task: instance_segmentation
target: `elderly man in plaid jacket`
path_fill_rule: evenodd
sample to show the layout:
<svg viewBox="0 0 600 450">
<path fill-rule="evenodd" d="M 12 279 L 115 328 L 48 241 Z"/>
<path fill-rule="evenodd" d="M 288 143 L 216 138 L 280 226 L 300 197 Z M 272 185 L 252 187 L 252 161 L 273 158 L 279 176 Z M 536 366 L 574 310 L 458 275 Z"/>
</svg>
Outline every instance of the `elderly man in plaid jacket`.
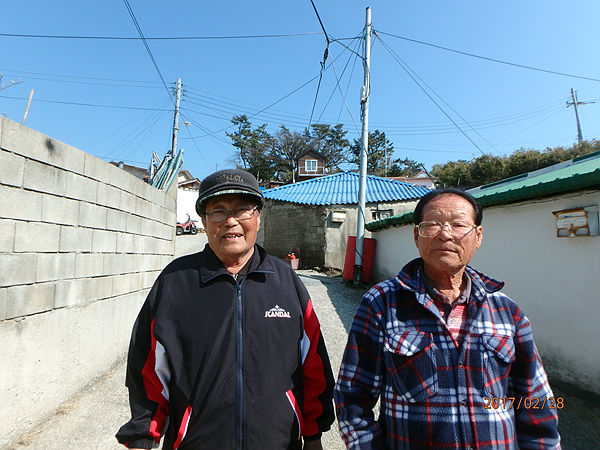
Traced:
<svg viewBox="0 0 600 450">
<path fill-rule="evenodd" d="M 421 256 L 406 265 L 397 277 L 376 285 L 364 297 L 354 317 L 334 394 L 341 435 L 349 449 L 560 449 L 557 410 L 562 407 L 562 399 L 554 397 L 533 339 L 529 320 L 515 303 L 500 291 L 504 285 L 467 265 L 482 241 L 482 209 L 474 198 L 459 189 L 432 191 L 421 199 L 415 210 L 414 240 Z M 373 409 L 379 399 L 381 410 L 377 418 Z"/>
</svg>

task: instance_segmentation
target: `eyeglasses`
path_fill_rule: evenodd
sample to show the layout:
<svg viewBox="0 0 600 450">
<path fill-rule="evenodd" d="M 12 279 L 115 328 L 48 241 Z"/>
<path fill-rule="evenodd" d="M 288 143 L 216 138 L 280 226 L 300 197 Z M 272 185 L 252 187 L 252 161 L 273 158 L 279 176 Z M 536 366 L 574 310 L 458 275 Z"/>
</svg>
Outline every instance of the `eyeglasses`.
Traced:
<svg viewBox="0 0 600 450">
<path fill-rule="evenodd" d="M 206 212 L 205 214 L 207 218 L 210 222 L 217 223 L 223 222 L 227 220 L 230 215 L 234 217 L 238 221 L 243 221 L 248 220 L 254 217 L 255 213 L 258 209 L 258 206 L 253 207 L 249 206 L 244 206 L 232 210 L 220 209 L 216 209 Z"/>
<path fill-rule="evenodd" d="M 462 238 L 468 235 L 473 229 L 477 228 L 476 225 L 466 222 L 459 221 L 449 222 L 443 224 L 436 221 L 426 221 L 418 224 L 417 226 L 419 235 L 428 238 L 434 237 L 440 234 L 444 228 L 448 227 L 450 234 L 457 238 Z"/>
</svg>

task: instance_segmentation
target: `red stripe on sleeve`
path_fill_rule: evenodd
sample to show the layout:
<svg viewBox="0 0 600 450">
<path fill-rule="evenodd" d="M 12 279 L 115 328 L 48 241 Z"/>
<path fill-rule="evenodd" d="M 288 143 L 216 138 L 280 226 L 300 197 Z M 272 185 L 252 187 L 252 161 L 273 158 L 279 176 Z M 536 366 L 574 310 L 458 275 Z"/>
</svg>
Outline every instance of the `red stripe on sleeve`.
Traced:
<svg viewBox="0 0 600 450">
<path fill-rule="evenodd" d="M 142 374 L 145 388 L 148 399 L 157 403 L 158 407 L 156 412 L 151 421 L 149 432 L 150 436 L 158 441 L 161 437 L 166 418 L 169 413 L 169 409 L 168 400 L 162 395 L 163 385 L 155 370 L 156 364 L 156 346 L 157 342 L 154 336 L 154 330 L 155 320 L 153 320 L 151 326 L 151 350 L 148 355 L 146 362 L 142 370 Z"/>
</svg>

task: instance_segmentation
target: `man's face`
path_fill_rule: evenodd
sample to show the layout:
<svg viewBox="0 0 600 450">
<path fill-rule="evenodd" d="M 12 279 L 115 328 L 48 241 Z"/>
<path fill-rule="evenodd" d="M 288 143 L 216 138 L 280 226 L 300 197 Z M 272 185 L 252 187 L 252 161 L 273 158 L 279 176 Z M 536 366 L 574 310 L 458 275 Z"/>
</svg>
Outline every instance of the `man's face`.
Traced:
<svg viewBox="0 0 600 450">
<path fill-rule="evenodd" d="M 478 226 L 465 236 L 461 238 L 454 237 L 449 231 L 449 227 L 445 227 L 437 236 L 425 238 L 419 235 L 416 226 L 414 230 L 414 241 L 425 264 L 429 270 L 447 274 L 455 274 L 461 271 L 471 260 L 476 250 L 480 246 L 482 237 L 482 227 Z M 460 196 L 452 194 L 442 194 L 430 201 L 423 210 L 422 222 L 435 221 L 443 224 L 458 221 L 474 224 L 475 210 L 469 201 Z"/>
<path fill-rule="evenodd" d="M 252 218 L 240 221 L 229 215 L 225 221 L 218 223 L 213 223 L 203 214 L 202 220 L 207 236 L 209 246 L 226 266 L 233 264 L 245 264 L 252 255 L 258 231 L 260 227 L 260 211 L 256 211 Z M 233 194 L 228 194 L 215 197 L 208 200 L 205 209 L 207 213 L 216 209 L 231 210 L 247 206 L 255 207 L 256 203 L 248 196 Z"/>
</svg>

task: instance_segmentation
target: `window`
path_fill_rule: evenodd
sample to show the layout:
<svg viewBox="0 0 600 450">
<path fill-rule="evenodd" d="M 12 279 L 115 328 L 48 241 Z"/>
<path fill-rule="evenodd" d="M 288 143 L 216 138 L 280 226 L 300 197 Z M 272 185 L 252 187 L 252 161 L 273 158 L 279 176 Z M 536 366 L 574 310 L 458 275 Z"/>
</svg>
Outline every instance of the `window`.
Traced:
<svg viewBox="0 0 600 450">
<path fill-rule="evenodd" d="M 393 216 L 393 210 L 389 209 L 391 210 L 372 210 L 372 220 L 378 220 Z"/>
<path fill-rule="evenodd" d="M 306 172 L 316 172 L 317 170 L 317 160 L 305 160 L 305 168 Z"/>
</svg>

